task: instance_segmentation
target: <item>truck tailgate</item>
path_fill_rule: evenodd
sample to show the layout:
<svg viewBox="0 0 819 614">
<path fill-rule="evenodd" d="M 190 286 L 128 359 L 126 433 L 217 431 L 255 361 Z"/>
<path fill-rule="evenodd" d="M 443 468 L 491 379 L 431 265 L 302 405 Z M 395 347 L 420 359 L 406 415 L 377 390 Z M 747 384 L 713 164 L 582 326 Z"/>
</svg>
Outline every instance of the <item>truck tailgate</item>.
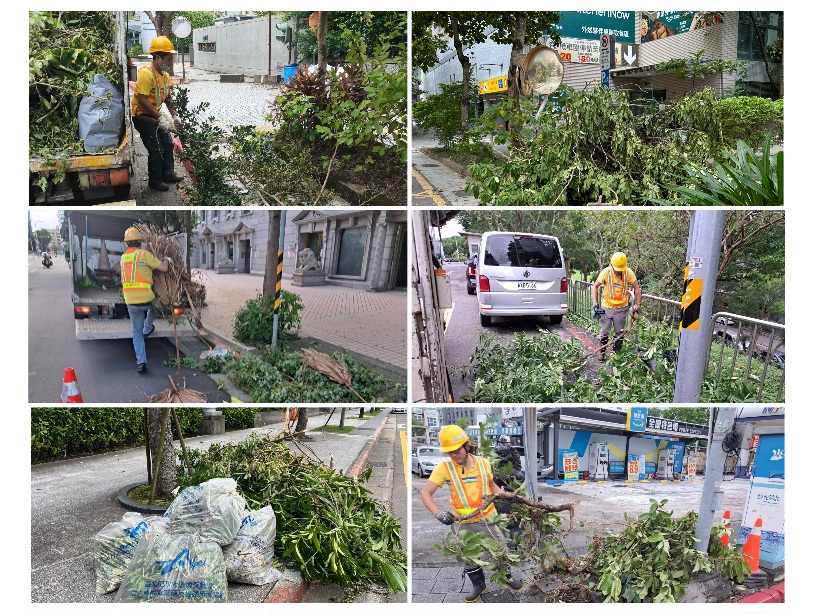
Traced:
<svg viewBox="0 0 819 614">
<path fill-rule="evenodd" d="M 77 340 L 120 339 L 131 339 L 131 323 L 130 319 L 87 318 L 75 320 L 75 332 Z M 174 326 L 166 320 L 157 318 L 154 322 L 155 330 L 150 337 L 174 337 Z M 177 321 L 176 332 L 177 337 L 193 337 L 198 335 L 197 331 L 193 328 L 187 319 Z"/>
<path fill-rule="evenodd" d="M 117 168 L 131 165 L 130 146 L 127 130 L 116 150 L 97 153 L 76 154 L 67 158 L 66 172 L 87 170 Z M 51 171 L 56 169 L 57 162 L 39 158 L 29 159 L 29 172 Z"/>
</svg>

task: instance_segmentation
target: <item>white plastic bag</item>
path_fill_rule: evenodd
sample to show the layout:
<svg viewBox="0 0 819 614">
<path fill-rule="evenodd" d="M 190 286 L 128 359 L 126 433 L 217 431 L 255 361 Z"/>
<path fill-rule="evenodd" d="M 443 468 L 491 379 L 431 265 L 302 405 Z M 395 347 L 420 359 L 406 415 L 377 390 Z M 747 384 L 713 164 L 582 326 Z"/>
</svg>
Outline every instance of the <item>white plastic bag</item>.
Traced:
<svg viewBox="0 0 819 614">
<path fill-rule="evenodd" d="M 230 478 L 214 478 L 197 486 L 189 487 L 180 492 L 166 511 L 165 516 L 170 519 L 168 531 L 174 535 L 196 533 L 205 541 L 214 541 L 223 546 L 232 542 L 238 532 L 245 514 L 245 500 L 238 494 L 236 481 Z"/>
<path fill-rule="evenodd" d="M 84 142 L 84 151 L 91 152 L 116 148 L 119 143 L 124 119 L 123 93 L 119 90 L 102 74 L 95 74 L 93 80 L 88 87 L 89 96 L 82 98 L 78 111 L 79 136 Z"/>
<path fill-rule="evenodd" d="M 282 578 L 282 573 L 273 567 L 274 557 L 273 549 L 276 532 L 276 518 L 271 506 L 267 506 L 262 509 L 250 512 L 245 516 L 240 529 L 234 541 L 223 548 L 228 581 L 248 584 L 261 585 L 277 581 Z"/>
<path fill-rule="evenodd" d="M 143 536 L 149 533 L 166 531 L 167 519 L 156 516 L 143 517 L 139 512 L 128 512 L 123 515 L 121 521 L 110 523 L 95 535 L 94 562 L 96 577 L 96 593 L 100 595 L 112 592 L 118 588 L 134 553 Z"/>
<path fill-rule="evenodd" d="M 158 533 L 148 536 L 139 543 L 114 601 L 119 603 L 156 602 L 222 603 L 227 601 L 227 582 L 224 560 L 221 547 L 214 542 L 201 540 L 197 535 L 174 535 Z"/>
</svg>

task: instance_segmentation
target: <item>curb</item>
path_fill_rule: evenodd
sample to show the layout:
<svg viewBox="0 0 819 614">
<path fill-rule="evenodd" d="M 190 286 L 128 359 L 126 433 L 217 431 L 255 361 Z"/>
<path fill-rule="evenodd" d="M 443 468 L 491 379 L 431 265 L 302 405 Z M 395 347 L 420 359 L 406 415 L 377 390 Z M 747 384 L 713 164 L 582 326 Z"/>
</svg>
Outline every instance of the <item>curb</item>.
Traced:
<svg viewBox="0 0 819 614">
<path fill-rule="evenodd" d="M 139 512 L 145 514 L 164 514 L 168 508 L 161 506 L 157 506 L 139 503 L 132 500 L 128 497 L 128 492 L 138 486 L 144 485 L 144 483 L 140 482 L 128 485 L 120 489 L 117 494 L 117 502 L 123 507 L 131 511 Z"/>
<path fill-rule="evenodd" d="M 781 582 L 758 592 L 738 600 L 736 603 L 785 603 L 785 583 Z"/>
<path fill-rule="evenodd" d="M 273 589 L 263 601 L 262 603 L 300 603 L 306 590 L 307 582 L 302 578 L 300 573 L 294 572 L 291 575 L 298 576 L 298 580 L 289 580 L 285 578 L 276 583 Z"/>
<path fill-rule="evenodd" d="M 448 168 L 463 178 L 471 178 L 471 175 L 468 170 L 459 164 L 449 159 L 440 157 L 430 151 L 430 149 L 426 147 L 421 147 L 420 151 L 427 156 L 435 160 Z"/>
<path fill-rule="evenodd" d="M 373 437 L 369 440 L 357 457 L 351 468 L 347 471 L 346 475 L 350 477 L 358 477 L 363 471 L 370 452 L 378 438 L 389 417 L 389 413 L 382 421 L 381 423 L 374 433 Z"/>
</svg>

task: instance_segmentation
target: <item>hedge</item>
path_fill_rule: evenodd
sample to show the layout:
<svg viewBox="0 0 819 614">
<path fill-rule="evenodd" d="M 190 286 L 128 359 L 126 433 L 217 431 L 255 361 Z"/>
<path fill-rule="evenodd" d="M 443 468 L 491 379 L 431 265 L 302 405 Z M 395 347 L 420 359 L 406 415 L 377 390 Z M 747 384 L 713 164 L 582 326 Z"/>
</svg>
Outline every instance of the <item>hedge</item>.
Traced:
<svg viewBox="0 0 819 614">
<path fill-rule="evenodd" d="M 143 408 L 89 408 L 41 407 L 31 409 L 31 463 L 57 460 L 68 457 L 100 453 L 111 450 L 144 445 Z M 226 406 L 218 408 L 225 414 L 226 430 L 252 428 L 257 408 Z M 197 436 L 201 424 L 202 408 L 177 408 L 177 413 L 184 437 Z"/>
</svg>

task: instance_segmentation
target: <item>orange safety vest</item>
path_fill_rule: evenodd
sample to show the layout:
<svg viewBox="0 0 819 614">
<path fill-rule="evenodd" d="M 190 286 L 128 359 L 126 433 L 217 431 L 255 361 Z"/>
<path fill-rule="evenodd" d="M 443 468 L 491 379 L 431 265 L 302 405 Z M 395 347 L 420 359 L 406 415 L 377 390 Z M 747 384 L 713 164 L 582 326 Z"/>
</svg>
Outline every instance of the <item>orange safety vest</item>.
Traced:
<svg viewBox="0 0 819 614">
<path fill-rule="evenodd" d="M 152 301 L 155 296 L 152 290 L 152 271 L 145 261 L 138 260 L 143 250 L 131 247 L 121 257 L 121 267 L 120 275 L 124 296 L 127 304 L 140 304 Z"/>
<path fill-rule="evenodd" d="M 614 279 L 614 273 L 613 268 L 609 265 L 606 275 L 606 280 L 604 284 L 604 297 L 606 301 L 611 307 L 616 309 L 627 306 L 628 302 L 628 294 L 627 290 L 628 284 L 628 268 L 622 272 L 622 283 L 619 287 L 619 289 L 615 288 Z"/>
<path fill-rule="evenodd" d="M 445 460 L 445 465 L 449 473 L 451 501 L 456 513 L 460 515 L 465 515 L 471 513 L 483 503 L 482 499 L 490 494 L 489 483 L 489 474 L 488 461 L 483 458 L 473 456 L 478 467 L 481 490 L 480 498 L 476 501 L 470 500 L 466 493 L 463 482 L 451 459 Z M 487 517 L 496 513 L 495 507 L 493 503 L 480 513 L 480 517 Z"/>
<path fill-rule="evenodd" d="M 154 94 L 155 98 L 154 102 L 157 112 L 170 92 L 170 84 L 166 78 L 162 77 L 162 85 L 160 85 L 160 80 L 159 75 L 151 65 L 140 68 L 140 72 L 147 69 L 151 71 L 154 82 Z M 132 100 L 132 115 L 138 115 L 145 114 L 141 106 L 138 101 L 138 95 L 136 91 L 136 87 L 134 87 L 134 94 Z"/>
</svg>

